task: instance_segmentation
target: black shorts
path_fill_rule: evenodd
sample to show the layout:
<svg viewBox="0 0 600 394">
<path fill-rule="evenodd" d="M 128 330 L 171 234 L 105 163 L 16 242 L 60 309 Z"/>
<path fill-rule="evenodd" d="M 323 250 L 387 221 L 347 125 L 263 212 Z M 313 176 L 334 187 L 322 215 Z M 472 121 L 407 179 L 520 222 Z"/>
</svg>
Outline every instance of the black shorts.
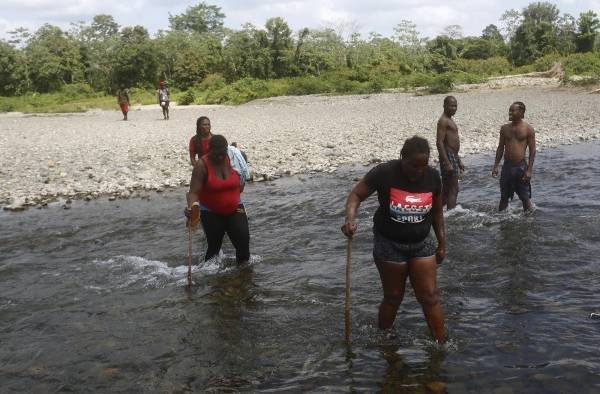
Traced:
<svg viewBox="0 0 600 394">
<path fill-rule="evenodd" d="M 432 236 L 431 233 L 423 240 L 415 243 L 403 243 L 390 240 L 374 230 L 374 241 L 373 256 L 375 261 L 382 261 L 394 263 L 404 263 L 413 258 L 424 258 L 436 255 L 437 243 Z"/>
</svg>

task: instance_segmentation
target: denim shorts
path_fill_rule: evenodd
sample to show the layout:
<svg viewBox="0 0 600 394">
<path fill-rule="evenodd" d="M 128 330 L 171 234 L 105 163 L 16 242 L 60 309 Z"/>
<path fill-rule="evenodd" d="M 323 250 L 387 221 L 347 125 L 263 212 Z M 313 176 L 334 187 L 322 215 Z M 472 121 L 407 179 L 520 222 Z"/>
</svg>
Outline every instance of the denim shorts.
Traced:
<svg viewBox="0 0 600 394">
<path fill-rule="evenodd" d="M 374 230 L 374 241 L 373 256 L 375 261 L 382 261 L 394 263 L 402 263 L 407 262 L 412 258 L 424 258 L 436 255 L 437 243 L 432 236 L 431 233 L 423 240 L 415 243 L 403 243 L 390 240 Z"/>
</svg>

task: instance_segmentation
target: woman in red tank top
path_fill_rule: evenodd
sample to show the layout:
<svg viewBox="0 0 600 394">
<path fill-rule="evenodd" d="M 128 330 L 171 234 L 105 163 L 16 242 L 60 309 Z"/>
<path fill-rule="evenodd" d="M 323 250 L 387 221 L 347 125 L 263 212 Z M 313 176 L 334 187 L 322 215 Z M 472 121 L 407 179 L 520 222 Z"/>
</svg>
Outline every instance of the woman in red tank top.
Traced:
<svg viewBox="0 0 600 394">
<path fill-rule="evenodd" d="M 218 254 L 222 244 L 223 237 L 227 233 L 236 250 L 236 259 L 238 263 L 247 262 L 250 256 L 249 247 L 249 233 L 248 222 L 244 207 L 240 199 L 240 178 L 237 172 L 231 166 L 227 152 L 228 141 L 221 135 L 214 135 L 210 140 L 209 153 L 203 156 L 195 164 L 190 183 L 190 188 L 187 194 L 187 201 L 186 216 L 189 217 L 192 206 L 198 203 L 201 211 L 200 220 L 207 239 L 208 246 L 205 257 L 205 261 Z"/>
<path fill-rule="evenodd" d="M 207 116 L 202 116 L 197 119 L 196 128 L 196 134 L 192 136 L 189 142 L 189 147 L 190 161 L 193 166 L 198 162 L 200 158 L 209 152 L 210 148 L 210 140 L 212 136 L 211 131 L 211 125 L 210 120 Z"/>
</svg>

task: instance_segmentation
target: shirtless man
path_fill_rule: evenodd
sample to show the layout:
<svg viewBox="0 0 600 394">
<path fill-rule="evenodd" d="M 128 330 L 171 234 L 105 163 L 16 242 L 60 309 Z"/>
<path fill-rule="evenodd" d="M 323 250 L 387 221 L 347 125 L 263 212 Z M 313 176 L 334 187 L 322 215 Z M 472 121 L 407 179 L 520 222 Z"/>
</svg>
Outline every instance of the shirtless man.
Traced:
<svg viewBox="0 0 600 394">
<path fill-rule="evenodd" d="M 506 210 L 510 198 L 511 200 L 516 192 L 523 204 L 523 209 L 527 212 L 532 211 L 530 178 L 531 179 L 536 150 L 535 145 L 535 133 L 533 128 L 523 120 L 525 112 L 525 104 L 521 102 L 514 102 L 509 109 L 509 122 L 501 127 L 498 147 L 496 153 L 495 162 L 491 173 L 493 177 L 497 177 L 499 164 L 504 154 L 504 161 L 500 177 L 501 197 L 499 205 L 499 211 Z M 525 160 L 526 149 L 529 149 L 529 161 Z"/>
<path fill-rule="evenodd" d="M 457 126 L 451 117 L 457 112 L 457 101 L 455 97 L 451 96 L 447 96 L 444 100 L 444 112 L 438 121 L 436 143 L 438 151 L 442 181 L 442 203 L 446 205 L 448 210 L 455 208 L 459 189 L 458 179 L 460 174 L 465 170 L 458 154 L 460 147 L 460 140 Z"/>
</svg>

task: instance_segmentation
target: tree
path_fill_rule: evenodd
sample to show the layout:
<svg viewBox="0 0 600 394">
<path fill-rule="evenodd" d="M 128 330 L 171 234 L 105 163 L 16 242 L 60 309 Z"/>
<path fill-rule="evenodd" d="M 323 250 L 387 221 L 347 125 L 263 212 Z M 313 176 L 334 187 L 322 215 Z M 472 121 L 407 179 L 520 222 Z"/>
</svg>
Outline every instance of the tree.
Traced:
<svg viewBox="0 0 600 394">
<path fill-rule="evenodd" d="M 27 43 L 31 36 L 30 32 L 27 28 L 19 27 L 14 30 L 8 32 L 11 38 L 8 43 L 20 48 L 24 47 Z"/>
<path fill-rule="evenodd" d="M 514 9 L 511 9 L 504 12 L 500 18 L 504 39 L 506 42 L 510 42 L 514 36 L 514 35 L 522 20 L 522 16 L 520 12 Z"/>
<path fill-rule="evenodd" d="M 576 40 L 577 52 L 589 52 L 593 50 L 598 29 L 600 28 L 600 21 L 596 13 L 591 10 L 580 14 L 578 21 L 578 30 L 576 36 Z"/>
<path fill-rule="evenodd" d="M 452 60 L 457 59 L 457 49 L 452 39 L 445 35 L 441 35 L 428 42 L 427 47 L 432 56 L 431 61 L 431 66 L 435 71 L 440 73 L 448 71 Z"/>
<path fill-rule="evenodd" d="M 496 25 L 492 24 L 491 24 L 487 26 L 486 26 L 482 32 L 481 38 L 488 41 L 497 42 L 503 42 L 503 38 L 502 35 Z"/>
<path fill-rule="evenodd" d="M 111 84 L 124 84 L 128 86 L 153 86 L 158 76 L 158 60 L 155 52 L 155 48 L 146 29 L 140 25 L 133 27 L 126 27 L 122 29 L 115 53 L 114 78 Z"/>
<path fill-rule="evenodd" d="M 543 23 L 547 23 L 554 24 L 557 20 L 559 16 L 560 12 L 558 8 L 554 4 L 547 2 L 537 2 L 529 4 L 526 8 L 523 9 L 522 15 L 524 21 L 528 21 L 536 25 Z"/>
<path fill-rule="evenodd" d="M 170 29 L 189 32 L 204 33 L 208 32 L 213 33 L 219 32 L 223 26 L 225 14 L 221 12 L 221 8 L 214 5 L 209 5 L 204 2 L 201 2 L 195 6 L 188 7 L 184 13 L 177 15 L 169 15 Z"/>
<path fill-rule="evenodd" d="M 114 19 L 111 15 L 104 14 L 94 15 L 90 28 L 91 34 L 93 38 L 98 41 L 105 41 L 109 39 L 117 36 L 119 31 L 120 26 Z"/>
<path fill-rule="evenodd" d="M 111 92 L 111 87 L 113 74 L 115 51 L 119 38 L 119 26 L 111 15 L 101 14 L 93 17 L 92 22 L 88 24 L 84 22 L 80 22 L 76 24 L 72 24 L 71 35 L 78 41 L 82 64 L 85 69 L 85 79 L 92 88 L 97 91 Z"/>
<path fill-rule="evenodd" d="M 402 20 L 399 24 L 394 27 L 394 33 L 393 38 L 401 47 L 409 49 L 414 50 L 418 48 L 422 45 L 423 41 L 420 37 L 419 33 L 416 28 L 416 24 L 409 20 Z"/>
<path fill-rule="evenodd" d="M 546 54 L 557 51 L 557 29 L 556 24 L 559 15 L 559 11 L 555 5 L 545 2 L 536 2 L 531 4 L 522 11 L 523 19 L 521 24 L 517 29 L 511 41 L 511 49 L 509 55 L 512 62 L 518 66 L 531 63 L 536 59 Z"/>
<path fill-rule="evenodd" d="M 25 52 L 27 57 L 28 69 L 28 73 L 34 90 L 41 92 L 51 92 L 59 89 L 65 84 L 82 81 L 84 76 L 83 68 L 81 61 L 79 47 L 76 41 L 64 32 L 58 27 L 46 24 L 37 30 L 28 42 Z"/>
<path fill-rule="evenodd" d="M 0 95 L 12 95 L 20 92 L 20 72 L 24 60 L 19 51 L 12 45 L 5 41 L 0 40 L 0 79 L 3 83 L 0 83 Z"/>
<path fill-rule="evenodd" d="M 229 81 L 235 80 L 247 77 L 260 78 L 268 78 L 272 69 L 270 48 L 266 31 L 258 28 L 251 24 L 245 24 L 240 31 L 231 32 L 227 37 L 223 52 L 224 62 L 225 78 Z"/>
<path fill-rule="evenodd" d="M 290 51 L 292 47 L 292 43 L 291 30 L 285 20 L 280 17 L 267 19 L 265 26 L 267 31 L 267 36 L 271 53 L 272 65 L 272 69 L 276 77 L 281 77 L 285 75 L 287 70 L 287 64 L 290 59 Z"/>
<path fill-rule="evenodd" d="M 556 45 L 557 49 L 561 54 L 566 55 L 572 53 L 576 50 L 576 36 L 577 24 L 575 18 L 569 14 L 565 14 L 559 18 L 557 22 L 557 40 Z"/>
<path fill-rule="evenodd" d="M 302 72 L 306 74 L 320 75 L 323 72 L 342 68 L 347 64 L 345 43 L 340 35 L 334 30 L 330 28 L 326 28 L 321 30 L 310 30 L 308 35 L 304 38 L 304 42 L 299 53 L 297 65 Z"/>
<path fill-rule="evenodd" d="M 460 52 L 460 57 L 467 59 L 486 59 L 495 55 L 495 49 L 493 41 L 477 37 L 468 37 L 462 40 L 463 44 L 463 48 Z"/>
<path fill-rule="evenodd" d="M 462 26 L 458 25 L 450 25 L 445 27 L 442 35 L 444 35 L 454 40 L 463 38 L 464 35 Z"/>
</svg>

